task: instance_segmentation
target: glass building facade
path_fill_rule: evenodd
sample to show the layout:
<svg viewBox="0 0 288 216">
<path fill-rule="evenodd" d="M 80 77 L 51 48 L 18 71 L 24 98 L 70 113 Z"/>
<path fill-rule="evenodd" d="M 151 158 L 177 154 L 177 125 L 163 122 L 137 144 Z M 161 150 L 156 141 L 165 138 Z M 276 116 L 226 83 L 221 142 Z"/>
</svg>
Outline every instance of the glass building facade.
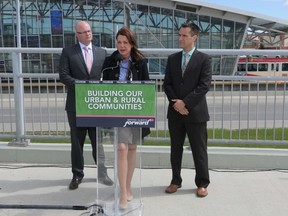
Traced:
<svg viewBox="0 0 288 216">
<path fill-rule="evenodd" d="M 178 48 L 178 31 L 181 24 L 188 21 L 196 23 L 200 28 L 200 34 L 196 46 L 200 49 L 239 49 L 242 45 L 243 38 L 246 34 L 246 28 L 247 24 L 231 20 L 227 20 L 220 17 L 214 17 L 208 14 L 204 15 L 200 15 L 195 12 L 184 9 L 177 9 L 172 1 L 150 1 L 146 0 L 138 1 L 86 0 L 1 0 L 0 4 L 0 47 L 17 47 L 17 2 L 19 2 L 20 8 L 20 15 L 21 47 L 61 48 L 73 45 L 76 41 L 74 31 L 75 23 L 80 20 L 85 20 L 89 22 L 92 28 L 94 37 L 93 44 L 108 48 L 115 48 L 115 35 L 122 26 L 128 26 L 135 32 L 137 37 L 139 48 Z M 23 73 L 58 73 L 59 54 L 22 54 L 23 62 Z M 231 75 L 235 65 L 236 57 L 213 56 L 212 58 L 214 75 Z M 165 74 L 166 58 L 154 57 L 148 57 L 150 73 L 159 74 Z M 10 54 L 0 54 L 0 72 L 11 72 L 12 68 L 11 58 Z"/>
</svg>

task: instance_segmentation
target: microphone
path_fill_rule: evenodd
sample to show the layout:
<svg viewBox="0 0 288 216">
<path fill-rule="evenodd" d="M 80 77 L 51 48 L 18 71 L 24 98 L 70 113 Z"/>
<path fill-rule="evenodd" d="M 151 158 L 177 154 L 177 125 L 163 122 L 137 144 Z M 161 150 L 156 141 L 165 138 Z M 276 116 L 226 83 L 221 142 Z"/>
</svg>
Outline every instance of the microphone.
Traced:
<svg viewBox="0 0 288 216">
<path fill-rule="evenodd" d="M 121 54 L 119 52 L 117 55 L 116 53 L 115 59 L 117 62 L 118 65 L 119 63 L 119 62 L 123 60 L 123 58 Z"/>
<path fill-rule="evenodd" d="M 120 63 L 123 59 L 122 55 L 119 53 L 117 55 L 116 53 L 114 60 L 116 60 L 117 63 L 116 66 L 113 66 L 105 68 L 101 71 L 101 74 L 100 81 L 103 81 L 103 72 L 105 72 L 107 70 L 113 69 L 112 70 L 118 67 L 119 67 Z"/>
</svg>

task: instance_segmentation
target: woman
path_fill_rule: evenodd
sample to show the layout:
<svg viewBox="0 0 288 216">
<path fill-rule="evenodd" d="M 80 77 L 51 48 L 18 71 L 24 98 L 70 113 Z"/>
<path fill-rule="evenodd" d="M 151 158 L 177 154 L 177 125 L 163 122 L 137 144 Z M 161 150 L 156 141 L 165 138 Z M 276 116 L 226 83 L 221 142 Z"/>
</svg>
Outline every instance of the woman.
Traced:
<svg viewBox="0 0 288 216">
<path fill-rule="evenodd" d="M 136 39 L 134 34 L 128 27 L 123 27 L 118 32 L 116 36 L 117 50 L 110 56 L 106 58 L 103 67 L 103 80 L 149 80 L 149 75 L 146 60 L 143 54 L 138 49 Z M 120 192 L 119 208 L 126 209 L 129 201 L 133 200 L 133 196 L 131 187 L 131 183 L 136 163 L 136 152 L 137 146 L 140 142 L 140 128 L 128 128 L 118 128 L 118 164 L 118 177 Z M 148 135 L 150 132 L 145 129 L 142 135 Z"/>
</svg>

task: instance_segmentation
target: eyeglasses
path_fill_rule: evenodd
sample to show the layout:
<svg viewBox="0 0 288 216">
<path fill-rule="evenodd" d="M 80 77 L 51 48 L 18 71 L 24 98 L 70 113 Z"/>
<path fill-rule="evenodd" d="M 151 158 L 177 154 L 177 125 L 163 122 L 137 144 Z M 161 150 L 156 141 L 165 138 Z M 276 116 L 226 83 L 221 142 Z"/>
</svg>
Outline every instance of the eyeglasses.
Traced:
<svg viewBox="0 0 288 216">
<path fill-rule="evenodd" d="M 86 30 L 88 31 L 78 32 L 76 33 L 81 34 L 88 34 L 86 33 L 90 34 L 91 32 L 91 30 Z"/>
</svg>

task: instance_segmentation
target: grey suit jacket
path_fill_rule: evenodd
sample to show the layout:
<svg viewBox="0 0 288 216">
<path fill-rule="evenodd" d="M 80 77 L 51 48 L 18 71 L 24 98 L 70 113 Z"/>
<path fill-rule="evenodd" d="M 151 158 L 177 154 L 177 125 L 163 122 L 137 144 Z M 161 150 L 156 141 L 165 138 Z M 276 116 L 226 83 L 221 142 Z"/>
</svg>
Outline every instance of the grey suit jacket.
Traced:
<svg viewBox="0 0 288 216">
<path fill-rule="evenodd" d="M 73 47 L 63 48 L 62 53 L 60 58 L 59 71 L 60 81 L 67 86 L 68 90 L 67 91 L 66 110 L 75 112 L 75 80 L 99 80 L 101 76 L 101 72 L 104 61 L 106 57 L 106 50 L 96 46 L 92 45 L 93 55 L 93 64 L 89 75 L 84 58 L 82 54 L 81 48 L 79 44 L 75 44 Z"/>
<path fill-rule="evenodd" d="M 182 60 L 182 52 L 178 52 L 168 56 L 168 58 L 163 86 L 168 99 L 169 103 L 167 118 L 174 119 L 184 118 L 185 121 L 192 122 L 205 122 L 209 120 L 209 116 L 207 103 L 206 98 L 206 94 L 209 90 L 211 82 L 212 77 L 211 62 L 211 58 L 206 54 L 200 52 L 196 49 L 190 59 L 187 66 L 182 78 L 182 74 L 181 66 Z M 174 110 L 172 99 L 182 99 L 184 102 L 189 112 L 188 116 L 183 116 Z"/>
</svg>

